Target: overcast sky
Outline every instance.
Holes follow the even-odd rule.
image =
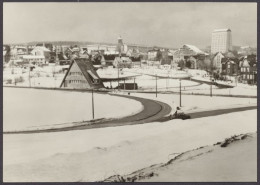
[[[3,35],[4,43],[16,43],[34,41],[87,41],[116,43],[118,35],[121,35],[124,42],[144,45],[159,46],[178,48],[185,44],[192,44],[202,48],[210,45],[211,39],[211,34],[214,29],[227,28],[231,28],[233,40],[233,45],[244,45],[257,46],[257,3],[164,3],[158,2],[156,3],[4,3],[3,20]]]

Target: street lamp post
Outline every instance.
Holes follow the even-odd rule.
[[[210,86],[210,97],[212,97],[212,83]]]
[[[180,80],[180,87],[179,85],[180,89],[180,108],[181,106],[181,92],[182,94],[181,87],[181,78]]]
[[[31,69],[29,65],[29,87],[31,87],[31,82],[30,75],[30,71]]]
[[[135,77],[134,79],[134,91],[135,89]]]
[[[95,115],[94,117],[94,89],[92,87],[92,117],[94,120]]]
[[[156,75],[156,98],[157,96],[157,73]]]
[[[215,79],[211,79],[210,92],[210,97],[212,97],[212,87],[214,80]]]
[[[118,67],[118,91],[119,89],[119,65]]]
[[[252,82],[253,80],[252,85],[254,85],[254,72],[252,70]]]

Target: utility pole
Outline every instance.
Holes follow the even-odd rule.
[[[211,81],[210,90],[210,97],[212,97],[212,83]]]
[[[31,87],[31,83],[30,74],[31,67],[29,65],[29,87]]]
[[[168,78],[166,78],[166,90],[164,91],[167,91],[167,82]]]
[[[135,77],[134,79],[134,91],[135,89]]]
[[[156,98],[157,96],[157,73],[156,75]]]
[[[180,87],[179,85],[180,89],[180,108],[181,106],[181,78],[180,81]]]
[[[94,89],[92,87],[92,117],[94,120]]]
[[[118,68],[118,91],[119,89],[119,65],[117,66]]]
[[[252,85],[254,85],[254,72],[252,70],[252,82],[253,80]]]

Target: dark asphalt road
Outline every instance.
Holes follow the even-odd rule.
[[[214,110],[205,111],[190,113],[189,114],[191,117],[191,119],[201,118],[204,117],[215,116],[229,113],[243,111],[255,109],[257,109],[257,106],[253,105],[254,106],[248,106],[236,108],[230,108]],[[169,120],[169,118],[167,117],[163,117],[160,119],[156,121],[159,122],[164,122]]]

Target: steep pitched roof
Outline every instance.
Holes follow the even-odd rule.
[[[229,51],[230,52],[224,53],[225,58],[226,57],[227,58],[231,58],[232,59],[236,58],[235,54],[234,53]]]
[[[40,51],[38,50],[42,51],[49,52],[51,51],[44,46],[36,46],[31,52],[38,51],[36,50]]]
[[[88,59],[84,58],[77,58],[72,61],[70,66],[66,74],[63,79],[61,84],[60,86],[61,88],[73,64],[76,63],[76,64],[80,69],[83,75],[87,81],[92,87],[96,88],[100,88],[104,87],[99,76],[94,68],[94,67],[90,61]],[[91,76],[95,79],[99,79],[100,81],[101,82],[97,84],[93,84],[89,76]]]

